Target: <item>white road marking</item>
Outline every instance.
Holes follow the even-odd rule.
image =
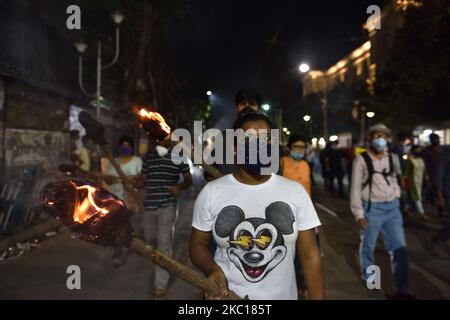
[[[317,202],[316,202],[313,204],[322,210],[326,212],[339,220],[341,220],[337,214],[333,211],[329,209],[321,204]]]

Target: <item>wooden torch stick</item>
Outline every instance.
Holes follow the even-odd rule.
[[[225,296],[214,283],[210,281],[198,272],[171,258],[166,255],[151,245],[142,240],[135,238],[133,238],[131,242],[130,248],[143,257],[150,260],[157,265],[194,286],[222,298],[224,300],[243,300],[233,292],[229,290],[229,295]]]

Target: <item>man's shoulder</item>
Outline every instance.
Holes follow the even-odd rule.
[[[278,186],[282,187],[289,190],[295,190],[299,188],[303,188],[301,184],[298,182],[280,175],[275,174],[274,177],[274,183]]]

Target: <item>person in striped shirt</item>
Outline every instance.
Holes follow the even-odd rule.
[[[144,212],[142,224],[146,241],[152,241],[156,235],[158,249],[170,256],[172,255],[172,249],[174,234],[174,228],[177,215],[177,200],[182,190],[190,187],[192,183],[192,179],[188,163],[181,158],[175,159],[171,156],[170,136],[168,136],[158,143],[155,150],[146,154],[143,160],[141,179],[145,181],[145,189]],[[154,298],[158,300],[166,298],[167,290],[170,276],[168,272],[160,267],[156,266],[155,273],[155,287]],[[179,165],[176,160],[182,161]]]

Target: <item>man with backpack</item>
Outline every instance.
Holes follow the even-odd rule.
[[[414,299],[410,286],[409,265],[402,217],[399,200],[400,196],[400,188],[395,171],[393,157],[387,150],[387,142],[391,135],[390,129],[382,124],[377,124],[369,128],[368,135],[370,145],[368,150],[355,158],[353,166],[351,189],[351,209],[361,230],[360,256],[361,278],[365,283],[374,274],[370,266],[375,265],[374,253],[379,233],[383,234],[384,244],[391,257],[392,269],[395,278],[395,282],[398,292],[388,297],[394,299]]]

